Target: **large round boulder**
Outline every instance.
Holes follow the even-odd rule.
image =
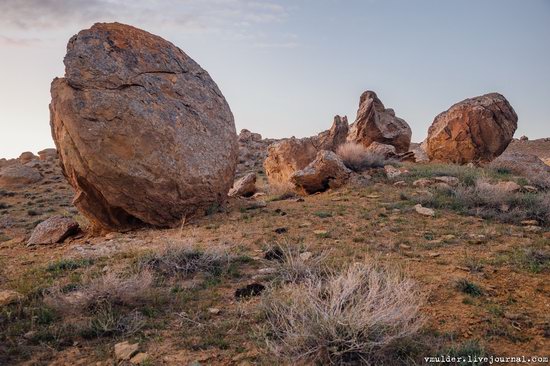
[[[484,95],[464,100],[454,105],[446,111],[436,116],[433,123],[429,129],[426,144],[426,151],[430,161],[446,162],[464,164],[471,162],[476,163],[488,162],[499,156],[504,151],[511,141],[517,126],[518,118],[514,110],[505,97],[497,93],[491,93]]]
[[[224,97],[208,73],[180,49],[164,39],[134,27],[117,23],[98,23],[72,37],[68,44],[65,59],[65,78],[55,78],[51,87],[52,101],[50,105],[52,133],[64,173],[76,192],[74,204],[95,225],[106,229],[123,230],[146,224],[163,227],[176,226],[184,218],[223,203],[233,182],[238,150],[233,115]]]
[[[347,139],[350,142],[361,144],[367,147],[374,142],[382,144],[394,146],[397,153],[403,153],[409,150],[412,134],[412,130],[406,121],[396,116],[393,109],[386,108],[382,102],[373,91],[366,91],[361,95],[356,120],[351,126]]]

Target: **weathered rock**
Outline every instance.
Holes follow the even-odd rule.
[[[459,179],[455,177],[449,176],[436,176],[438,177],[434,177],[434,179],[435,181],[444,183],[450,186],[455,186],[459,184]]]
[[[289,179],[295,172],[304,168],[314,159],[317,153],[317,149],[311,138],[298,139],[293,137],[292,138],[283,140],[273,144],[268,149],[268,154],[264,162],[264,166],[267,177],[271,185],[289,185]]]
[[[139,348],[139,344],[135,343],[132,344],[127,341],[126,341],[115,344],[114,348],[114,352],[116,360],[119,361],[125,361],[129,360],[137,353]]]
[[[351,172],[344,164],[340,158],[334,152],[323,150],[318,153],[314,161],[302,170],[296,172],[290,177],[290,181],[299,189],[305,193],[309,194],[324,191],[330,188],[336,188],[342,186],[350,176]]]
[[[436,116],[433,123],[429,129],[426,142],[427,154],[431,161],[448,162],[461,164],[487,162],[499,156],[506,148],[512,139],[517,126],[518,117],[509,102],[501,95],[497,93],[492,93],[462,101],[454,105],[446,111]]]
[[[256,193],[256,173],[251,172],[236,181],[232,187],[229,192],[229,196],[237,196],[250,197]]]
[[[434,182],[433,180],[426,178],[421,178],[419,179],[414,181],[413,184],[414,187],[419,187],[424,188],[429,186],[433,184]]]
[[[138,353],[130,359],[130,363],[134,365],[141,365],[145,363],[149,358],[149,355],[146,353],[140,352]]]
[[[19,157],[19,162],[20,160],[21,164],[24,164],[37,158],[39,157],[35,156],[32,152],[30,152],[26,151],[28,152],[23,152]]]
[[[0,170],[0,188],[11,188],[23,186],[29,184],[35,183],[39,181],[43,178],[39,171],[34,168],[17,163],[15,164],[7,165]]]
[[[15,291],[9,290],[0,290],[0,307],[9,305],[18,301],[24,297],[19,293]]]
[[[74,234],[78,231],[79,227],[78,223],[72,219],[64,216],[57,215],[51,217],[37,225],[34,229],[26,245],[52,244],[61,242],[69,236]]]
[[[420,204],[418,204],[414,206],[416,212],[422,215],[431,217],[435,216],[435,211],[432,209],[425,207],[424,207]]]
[[[323,150],[335,151],[340,145],[346,142],[347,137],[349,128],[348,122],[346,116],[342,117],[336,115],[334,119],[333,123],[330,129],[319,134],[317,137],[318,142],[314,142],[316,146],[318,151]]]
[[[550,188],[550,166],[546,165],[543,161],[536,156],[531,154],[515,153],[506,152],[490,163],[488,167],[494,169],[510,171],[511,173],[525,177],[532,183],[542,188]]]
[[[516,183],[512,181],[500,181],[496,183],[492,183],[484,181],[478,181],[475,187],[484,192],[499,192],[512,193],[517,192],[521,190],[521,186]]]
[[[246,129],[242,129],[239,134],[238,137],[239,142],[257,141],[261,141],[263,139],[262,138],[261,134],[255,133],[252,132]]]
[[[347,141],[360,143],[367,147],[372,143],[375,142],[394,146],[397,153],[403,153],[409,150],[412,132],[406,121],[395,116],[393,109],[386,109],[374,91],[365,91],[360,98],[360,103],[355,122],[351,125]]]
[[[298,139],[294,137],[276,142],[269,146],[267,156],[264,162],[264,167],[269,183],[275,186],[285,186],[290,185],[289,178],[297,171],[303,169],[314,160],[318,152],[325,150],[335,151],[339,146],[345,142],[348,131],[348,123],[346,117],[335,116],[334,121],[330,129],[322,132],[316,136]]]
[[[387,178],[392,179],[397,177],[401,175],[402,173],[403,172],[399,169],[391,165],[387,165],[383,167],[386,174]]]
[[[38,152],[39,158],[44,161],[46,160],[55,159],[57,158],[57,150],[54,148],[48,148]]]
[[[375,141],[370,144],[366,149],[368,153],[376,154],[388,159],[389,158],[395,158],[397,154],[394,146],[386,144],[382,144]]]
[[[177,47],[159,37],[133,27],[117,23],[98,23],[74,36],[69,42],[65,59],[66,77],[52,81],[51,121],[52,133],[66,177],[77,192],[73,203],[94,225],[113,230],[123,230],[147,224],[163,227],[179,225],[182,219],[224,202],[233,180],[237,157],[237,140],[232,112],[220,91],[207,72]]]
[[[529,138],[526,136],[524,135],[520,137],[519,140],[520,141],[529,141]]]

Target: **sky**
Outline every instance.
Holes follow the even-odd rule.
[[[374,90],[385,105],[410,124],[415,142],[423,141],[435,116],[458,101],[490,92],[499,92],[507,98],[519,116],[517,136],[526,135],[532,139],[550,136],[550,0],[290,0],[286,1],[264,0],[0,0],[0,157],[14,158],[24,151],[36,151],[53,146],[49,124],[50,84],[53,78],[64,74],[63,60],[67,42],[71,36],[97,22],[116,21],[133,25],[163,37],[182,49],[210,73],[226,98],[234,114],[237,130],[246,128],[272,138],[311,136],[330,127],[334,114],[347,115],[351,123],[355,118],[360,94],[365,90]]]

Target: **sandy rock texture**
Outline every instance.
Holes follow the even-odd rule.
[[[70,38],[64,62],[66,68],[65,77],[54,79],[51,87],[52,101],[50,105],[52,133],[64,173],[76,192],[74,204],[94,225],[105,229],[124,230],[147,224],[162,227],[176,226],[184,218],[224,202],[233,181],[238,152],[237,139],[232,112],[217,86],[208,73],[180,49],[164,39],[134,27],[117,23],[98,23]]]
[[[459,164],[488,162],[499,156],[505,150],[512,139],[517,126],[518,117],[510,104],[505,97],[497,93],[491,93],[484,95],[464,100],[454,105],[446,111],[436,116],[433,123],[429,129],[425,146],[428,157],[432,161],[455,163]]]

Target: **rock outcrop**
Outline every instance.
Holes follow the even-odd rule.
[[[183,218],[223,203],[232,184],[237,160],[237,138],[231,110],[216,84],[200,66],[181,50],[166,40],[134,27],[117,23],[98,23],[72,37],[67,46],[65,78],[55,78],[51,86],[52,101],[50,105],[52,133],[65,175],[76,191],[74,204],[96,226],[108,229],[123,230],[146,224],[162,227],[177,226]]]
[[[268,147],[277,140],[272,139],[264,139],[260,134],[252,132],[244,128],[239,134],[238,139],[239,154],[238,157],[238,163],[236,172],[237,176],[244,174],[251,171],[261,172],[263,169],[263,163],[267,155]]]
[[[299,139],[294,137],[279,141],[269,146],[267,156],[264,162],[265,171],[270,184],[280,186],[291,185],[290,178],[297,171],[303,169],[311,163],[316,157],[318,152],[326,150],[331,151],[335,151],[341,144],[345,143],[348,132],[348,125],[346,117],[335,116],[334,121],[330,129],[322,132],[316,136],[303,138]]]
[[[232,187],[229,192],[229,196],[236,196],[249,197],[256,193],[256,173],[250,172],[245,175],[236,181]]]
[[[48,148],[38,152],[39,159],[43,161],[52,160],[53,160],[57,158],[57,150],[54,148]]]
[[[511,141],[517,126],[518,117],[509,102],[501,95],[497,93],[492,93],[459,102],[446,111],[436,116],[433,123],[429,129],[426,144],[426,152],[431,161],[456,163],[460,164],[489,162],[500,155],[506,148]]]
[[[26,151],[28,152],[23,152],[19,157],[19,161],[23,164],[27,163],[39,157],[36,156],[31,152]]]
[[[35,183],[41,180],[43,177],[37,169],[24,165],[19,164],[21,163],[16,163],[3,167],[0,171],[0,188],[11,188],[23,186],[29,184]]]
[[[373,91],[365,91],[360,98],[360,103],[355,122],[351,126],[347,140],[350,142],[360,143],[367,147],[374,142],[394,146],[397,153],[404,153],[408,151],[410,145],[412,133],[411,129],[407,122],[395,116],[393,109],[386,109],[382,102]]]
[[[27,243],[29,245],[52,244],[61,242],[69,236],[74,234],[79,230],[79,226],[77,222],[70,218],[58,215],[51,217],[37,225],[33,231]]]
[[[330,188],[337,188],[345,184],[352,171],[347,168],[339,157],[334,152],[323,150],[317,154],[315,159],[307,166],[303,169],[295,172],[290,178],[291,182],[304,193],[309,194],[325,191]]]

